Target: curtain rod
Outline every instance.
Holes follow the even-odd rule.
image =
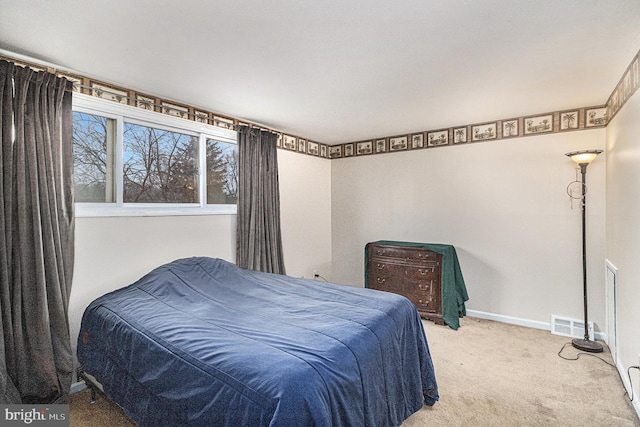
[[[19,66],[27,67],[31,68],[36,71],[41,71],[56,75],[59,73],[64,75],[65,74],[72,74],[70,73],[66,73],[57,69],[53,66],[49,65],[42,65],[6,56],[0,53],[0,59],[1,59]]]

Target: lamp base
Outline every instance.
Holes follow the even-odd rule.
[[[595,353],[603,352],[603,347],[600,343],[586,339],[579,339],[577,338],[572,340],[572,345],[576,348],[583,351]]]

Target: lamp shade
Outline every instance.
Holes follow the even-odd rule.
[[[566,156],[570,157],[574,161],[578,164],[588,164],[596,158],[603,150],[598,150],[592,149],[594,150],[583,150],[566,153]]]

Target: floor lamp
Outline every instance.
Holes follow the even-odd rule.
[[[590,340],[588,329],[587,302],[587,279],[586,256],[586,227],[585,222],[586,200],[586,173],[587,167],[591,161],[593,161],[603,150],[584,150],[567,153],[565,154],[578,164],[580,168],[582,181],[581,190],[582,233],[583,280],[584,314],[584,339],[576,338],[572,340],[572,346],[580,350],[596,353],[603,351],[603,346],[594,340]]]

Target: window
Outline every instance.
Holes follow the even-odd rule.
[[[76,200],[84,202],[114,202],[113,169],[113,144],[114,120],[96,115],[78,112],[74,112],[73,117],[74,176]]]
[[[124,182],[123,197],[124,203],[198,203],[198,140],[196,136],[128,123],[124,123],[123,152],[123,176]]]
[[[213,139],[207,139],[206,144],[207,192],[207,204],[228,204],[226,203],[237,204],[238,165],[238,155],[237,146]]]
[[[73,134],[76,210],[77,216],[156,215],[180,215],[236,212],[238,167],[236,136],[235,132],[83,95],[74,94]]]

